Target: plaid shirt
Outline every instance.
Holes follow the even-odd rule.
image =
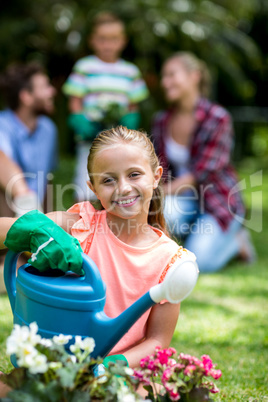
[[[199,194],[200,208],[200,212],[207,212],[213,215],[217,220],[223,229],[226,230],[236,214],[241,218],[244,214],[244,207],[239,190],[236,173],[230,162],[230,156],[233,144],[233,131],[232,122],[230,116],[226,110],[220,106],[212,103],[208,99],[201,98],[198,103],[195,112],[195,116],[197,124],[190,147],[190,159],[189,168],[196,180]],[[172,165],[168,162],[165,150],[165,140],[167,133],[169,120],[173,111],[171,110],[165,112],[161,112],[157,114],[154,120],[152,130],[152,139],[161,164],[164,169],[164,178],[170,171],[174,178]]]

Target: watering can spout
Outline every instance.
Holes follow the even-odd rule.
[[[103,311],[98,313],[95,317],[96,321],[95,323],[98,327],[99,336],[96,342],[96,345],[93,354],[94,357],[99,357],[97,356],[105,357],[113,348],[119,341],[122,337],[132,326],[141,316],[144,313],[151,307],[155,304],[155,303],[150,296],[149,291],[140,298],[117,317],[115,318],[109,318]],[[99,338],[103,338],[103,340]]]
[[[94,352],[95,356],[106,356],[121,338],[141,316],[144,313],[151,307],[163,300],[167,301],[174,304],[178,304],[190,294],[196,284],[198,276],[198,267],[194,260],[184,259],[176,262],[169,270],[163,282],[153,287],[139,299],[117,317],[112,319],[106,316],[104,312],[101,312],[97,318],[98,324],[102,328],[101,332],[105,335],[105,342],[97,343]]]

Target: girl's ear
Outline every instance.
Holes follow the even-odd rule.
[[[163,173],[163,170],[162,166],[158,166],[158,167],[155,172],[154,175],[154,182],[153,187],[155,190],[158,186],[158,185]]]
[[[96,196],[97,196],[95,189],[93,185],[89,179],[87,182],[87,184],[91,191],[92,190],[93,191]]]

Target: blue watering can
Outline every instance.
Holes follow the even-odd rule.
[[[16,277],[16,265],[19,254],[8,251],[5,261],[4,272],[4,279],[12,310],[15,324],[28,325],[35,321],[39,328],[39,334],[46,339],[60,334],[85,337],[93,337],[96,345],[91,357],[105,357],[121,338],[144,312],[155,304],[165,299],[172,303],[178,303],[190,294],[196,283],[198,275],[197,263],[189,259],[178,260],[168,271],[164,281],[153,287],[132,305],[116,318],[109,318],[103,311],[106,299],[106,286],[95,263],[86,255],[82,253],[84,276],[79,276],[71,272],[64,273],[60,270],[51,269],[42,273],[29,264],[25,264],[20,267]]]

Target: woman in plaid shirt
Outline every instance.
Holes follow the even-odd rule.
[[[179,237],[186,238],[185,247],[196,254],[199,267],[201,272],[213,272],[220,269],[235,256],[240,256],[245,260],[251,261],[254,256],[254,250],[247,232],[242,226],[245,210],[238,187],[237,177],[235,171],[230,162],[230,156],[233,144],[233,128],[230,115],[224,108],[208,100],[209,74],[205,63],[189,52],[178,52],[165,61],[163,68],[161,84],[164,90],[167,101],[171,104],[171,108],[156,115],[152,126],[152,139],[164,170],[166,182],[164,187],[165,195],[165,216],[169,225],[170,232]]]

